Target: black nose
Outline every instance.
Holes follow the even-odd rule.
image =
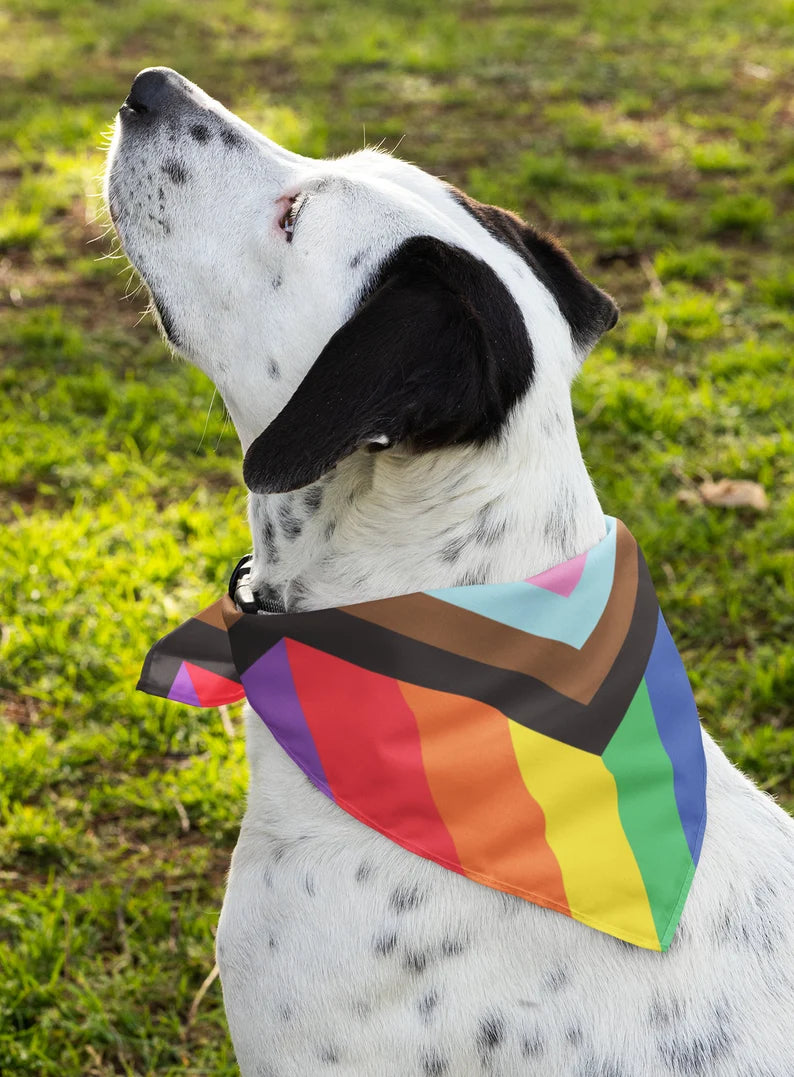
[[[140,114],[155,114],[163,112],[167,107],[179,94],[180,89],[176,73],[165,67],[146,68],[138,74],[133,82],[130,92],[124,104],[133,111]]]

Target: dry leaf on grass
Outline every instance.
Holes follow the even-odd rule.
[[[762,486],[756,482],[745,480],[722,479],[716,482],[707,481],[702,483],[696,489],[687,489],[679,491],[678,498],[680,503],[694,504],[700,502],[709,505],[724,507],[750,507],[758,511],[765,511],[769,505],[768,498]]]

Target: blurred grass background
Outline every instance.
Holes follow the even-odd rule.
[[[7,0],[0,17],[0,311],[0,578],[2,589],[0,652],[0,1073],[57,1075],[234,1074],[217,980],[199,992],[213,966],[213,937],[226,869],[243,807],[245,772],[238,714],[191,710],[134,694],[139,665],[151,641],[219,593],[236,558],[248,548],[238,445],[204,376],[167,358],[122,261],[110,259],[97,197],[105,132],[138,69],[154,64],[173,66],[279,141],[305,154],[332,155],[379,142],[483,199],[507,206],[559,234],[586,271],[619,299],[625,315],[587,363],[574,395],[584,451],[606,510],[629,523],[645,549],[666,613],[686,659],[705,723],[740,765],[790,809],[794,806],[794,385],[791,362],[794,290],[794,7],[792,0],[537,0],[487,0],[245,3],[240,0]],[[702,481],[728,477],[759,482],[770,499],[767,511],[704,505],[695,490]]]

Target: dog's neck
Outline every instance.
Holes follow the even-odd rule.
[[[254,548],[252,584],[266,597],[280,600],[288,611],[331,607],[434,588],[526,578],[589,549],[605,534],[602,511],[581,457],[568,401],[563,407],[519,408],[497,442],[484,447],[467,446],[413,456],[397,451],[357,452],[316,484],[290,494],[251,495],[249,512]]]

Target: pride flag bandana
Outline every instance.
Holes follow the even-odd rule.
[[[246,697],[284,750],[318,789],[348,813],[403,847],[479,883],[513,894],[641,947],[666,951],[674,934],[697,865],[705,823],[705,762],[696,707],[684,669],[659,608],[647,567],[631,533],[617,520],[606,518],[607,535],[594,549],[525,581],[434,590],[337,608],[290,614],[245,614],[225,597],[158,642],[147,656],[138,689],[196,706],[216,706]]]

